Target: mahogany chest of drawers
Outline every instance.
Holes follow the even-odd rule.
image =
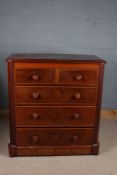
[[[13,54],[7,59],[8,69],[9,100],[10,122],[10,135],[9,152],[10,156],[58,155],[65,155],[98,154],[99,148],[98,136],[99,128],[100,115],[101,101],[104,65],[105,61],[95,56],[90,55],[48,54]]]

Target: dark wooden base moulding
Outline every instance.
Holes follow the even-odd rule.
[[[99,143],[95,143],[97,144],[82,146],[76,146],[68,147],[70,146],[59,147],[55,146],[51,147],[47,146],[43,147],[18,147],[14,145],[10,144],[9,145],[9,155],[10,157],[21,156],[59,156],[80,155],[98,155],[99,153]]]

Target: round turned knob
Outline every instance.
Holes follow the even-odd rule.
[[[73,117],[75,120],[79,119],[80,116],[79,113],[75,113],[74,112]]]
[[[38,119],[39,118],[39,114],[37,113],[33,113],[32,115],[33,119]]]
[[[74,96],[75,99],[77,100],[81,98],[81,94],[80,93],[76,93]]]
[[[77,81],[82,80],[83,76],[80,74],[78,75],[76,75],[75,78]]]
[[[37,92],[33,92],[32,95],[34,99],[38,99],[39,97],[39,93]]]
[[[32,79],[36,81],[39,80],[39,76],[37,74],[33,74],[32,77]]]
[[[39,141],[39,137],[35,135],[33,137],[32,135],[32,139],[33,143],[37,143]]]
[[[74,135],[72,138],[73,143],[74,142],[77,142],[78,140],[78,136]]]

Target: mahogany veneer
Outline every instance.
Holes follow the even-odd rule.
[[[58,155],[98,154],[99,150],[99,144],[98,139],[100,115],[101,101],[103,78],[103,73],[105,61],[93,55],[79,55],[57,54],[13,54],[7,59],[8,69],[9,95],[10,126],[10,134],[9,153],[11,157],[15,156]]]

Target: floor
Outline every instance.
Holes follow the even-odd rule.
[[[100,154],[97,156],[71,156],[39,157],[21,157],[9,158],[8,155],[7,148],[7,144],[9,140],[8,123],[8,118],[4,117],[6,118],[1,117],[0,120],[0,175],[14,175],[18,174],[23,175],[55,175],[117,175],[117,119],[103,119],[101,120],[100,131],[100,141],[101,145],[100,150]]]

